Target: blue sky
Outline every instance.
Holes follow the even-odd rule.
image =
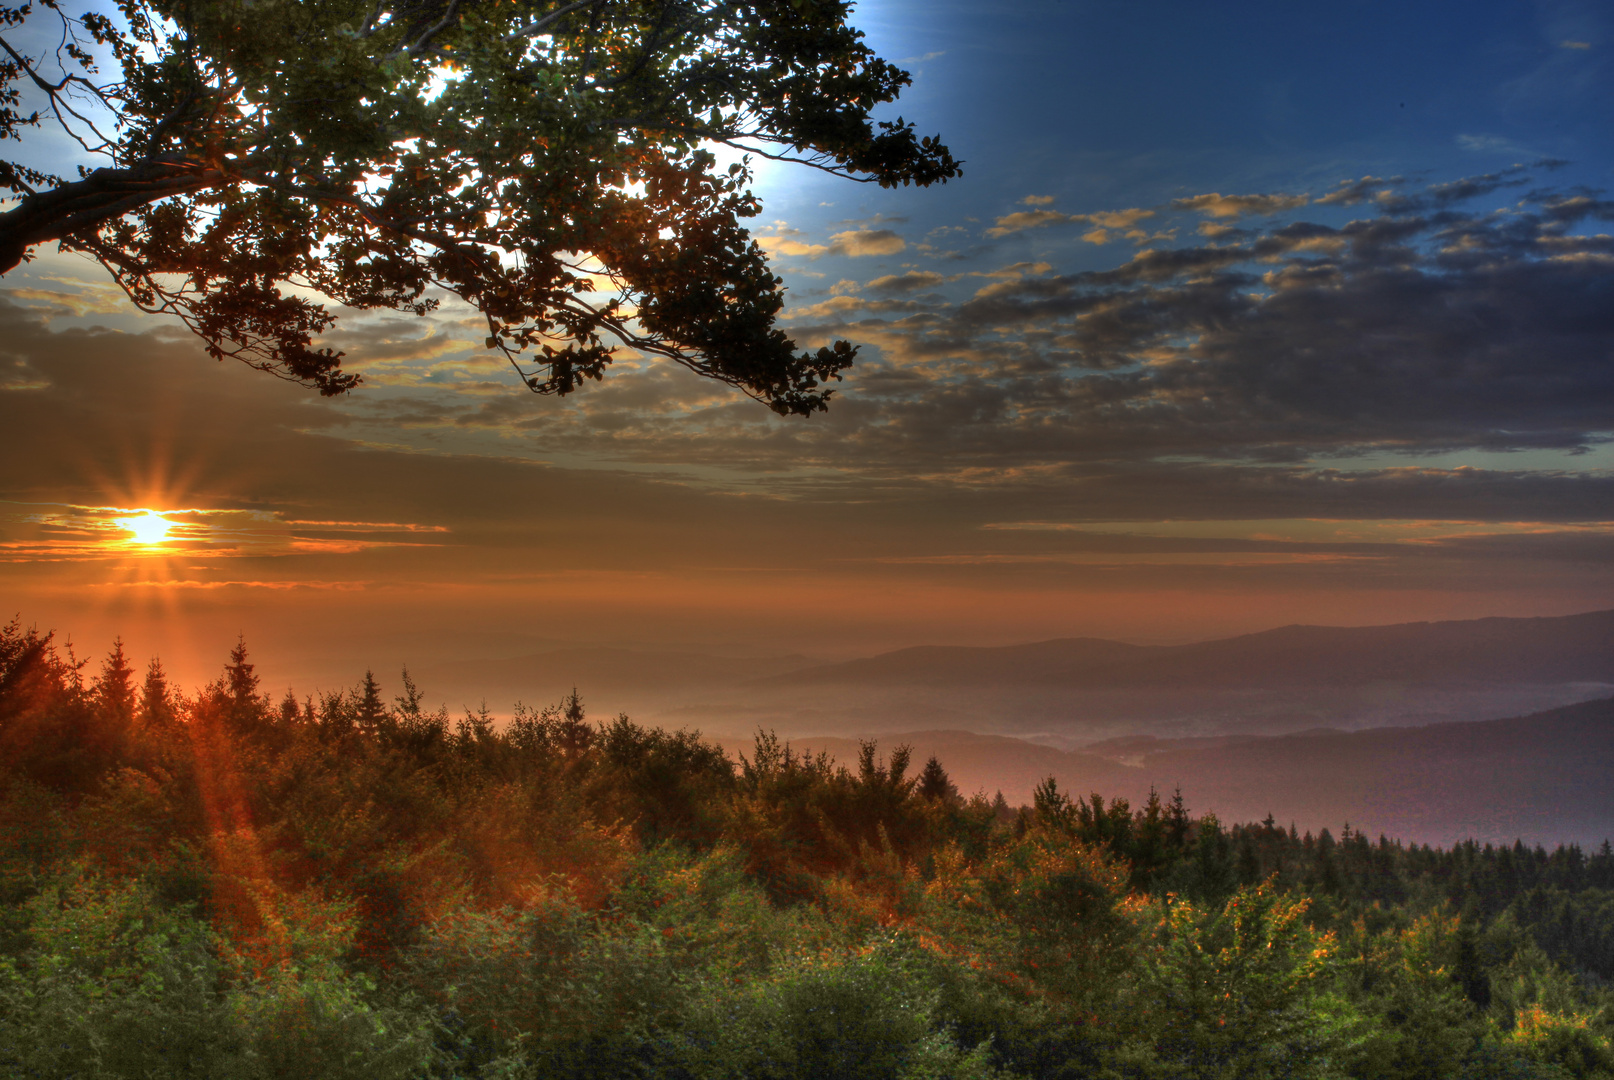
[[[1577,182],[1607,183],[1614,160],[1607,132],[1614,129],[1613,14],[1596,3],[1158,3],[1008,2],[984,5],[877,0],[859,7],[858,20],[882,55],[910,61],[917,78],[898,110],[943,134],[968,165],[965,180],[923,200],[870,194],[868,206],[923,204],[941,215],[958,215],[1025,195],[1028,181],[1086,210],[1155,202],[1208,190],[1321,187],[1361,175],[1426,174],[1441,180],[1546,157],[1572,160]],[[800,208],[807,186],[845,205],[855,200],[830,186],[781,179],[765,190],[775,207]]]

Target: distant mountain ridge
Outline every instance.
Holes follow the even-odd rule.
[[[1230,638],[1173,646],[1145,646],[1092,638],[1062,639],[1004,647],[920,646],[837,664],[816,666],[756,680],[756,685],[1037,684],[1086,689],[1153,687],[1262,687],[1370,683],[1614,683],[1614,609],[1561,617],[1501,618],[1359,627],[1289,626]]]
[[[903,743],[912,746],[914,769],[935,754],[963,793],[1002,791],[1012,804],[1029,803],[1033,786],[1052,774],[1069,794],[1084,797],[1093,792],[1141,805],[1151,787],[1166,797],[1180,787],[1192,811],[1213,811],[1225,822],[1257,821],[1271,812],[1283,825],[1296,821],[1302,829],[1352,827],[1417,843],[1448,845],[1471,837],[1490,842],[1578,843],[1588,848],[1614,837],[1614,697],[1517,717],[1364,730],[1215,738],[1113,740],[1068,752],[1020,739],[951,730],[915,731],[879,737],[881,754]],[[826,751],[843,764],[855,763],[858,743],[855,738],[811,737],[791,741],[802,752]],[[743,742],[730,741],[730,752],[750,750]]]
[[[730,656],[684,651],[657,651],[595,646],[555,649],[512,657],[454,661],[422,666],[414,671],[415,678],[433,694],[442,693],[469,701],[485,698],[506,703],[520,699],[529,704],[548,705],[576,687],[590,700],[605,686],[618,693],[681,691],[702,687],[735,685],[757,677],[798,669],[814,662],[803,656]]]

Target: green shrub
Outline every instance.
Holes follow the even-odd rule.
[[[0,958],[0,1062],[7,1075],[51,1077],[199,1077],[215,1075],[235,1049],[233,1026],[217,992],[220,968],[212,953],[210,929],[184,912],[158,907],[149,888],[137,880],[112,884],[79,872],[40,891],[26,903],[28,946],[17,956]]]
[[[312,1080],[401,1080],[423,1072],[430,1062],[431,1046],[425,1018],[396,1007],[378,1007],[368,1000],[376,988],[365,978],[348,976],[334,965],[323,965],[316,971],[276,972],[229,994],[229,1016],[237,1031],[238,1055],[230,1064],[230,1075],[265,1080],[294,1077]]]
[[[961,1080],[1002,1075],[991,1064],[988,1042],[961,1049],[938,1013],[939,995],[916,944],[907,934],[881,933],[855,952],[796,956],[782,960],[768,977],[730,988],[708,984],[687,1014],[681,1066],[689,1075],[720,1080],[727,1078],[754,1080],[898,1080],[951,1077]]]
[[[633,1072],[656,1031],[667,1023],[676,1005],[676,981],[660,932],[632,918],[597,919],[582,909],[568,891],[557,885],[535,894],[525,909],[503,908],[488,912],[464,911],[438,921],[422,932],[419,942],[400,958],[403,978],[438,1009],[438,1040],[442,1069],[476,1074],[499,1061],[503,1070],[522,1060],[540,1076],[607,1076]]]

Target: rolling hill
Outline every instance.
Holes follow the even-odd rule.
[[[1088,690],[1175,687],[1239,688],[1344,685],[1384,682],[1425,684],[1614,682],[1614,610],[1547,618],[1502,618],[1365,627],[1288,626],[1243,636],[1175,646],[1143,646],[1089,638],[1063,639],[1005,647],[916,647],[837,664],[809,667],[758,680],[760,685],[916,685],[1005,683],[1045,685]]]
[[[905,742],[913,748],[916,767],[934,753],[962,791],[1003,792],[1012,804],[1029,802],[1034,785],[1051,774],[1067,792],[1125,797],[1136,807],[1152,788],[1167,795],[1179,787],[1193,812],[1213,811],[1225,822],[1255,821],[1270,814],[1303,830],[1352,828],[1418,843],[1446,845],[1472,837],[1486,842],[1579,843],[1588,848],[1614,836],[1614,697],[1519,717],[1416,727],[1196,739],[1122,739],[1068,752],[1025,740],[957,731],[918,731],[880,737],[882,751]],[[842,763],[856,760],[857,739],[809,738],[794,742],[801,750],[827,751]]]

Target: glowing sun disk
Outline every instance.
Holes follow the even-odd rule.
[[[154,511],[146,510],[140,516],[118,520],[117,525],[131,533],[135,542],[144,545],[156,545],[166,539],[174,523]]]

